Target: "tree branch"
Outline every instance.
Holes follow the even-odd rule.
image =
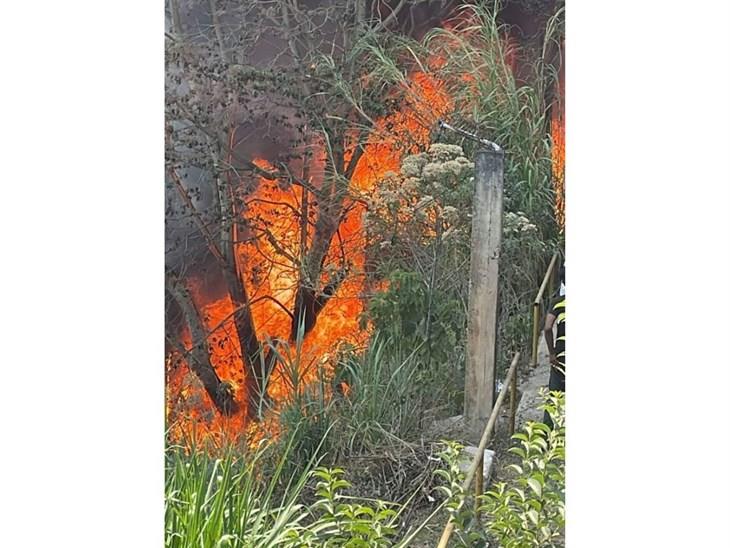
[[[191,211],[194,221],[203,235],[210,250],[213,255],[218,261],[223,268],[227,268],[228,264],[217,245],[213,236],[201,218],[190,197],[185,189],[179,176],[172,167],[168,172],[172,179],[179,194]]]
[[[220,27],[220,22],[217,11],[215,0],[209,0],[209,6],[211,13],[212,22],[219,48],[219,52],[222,62],[229,62],[225,47],[222,31]]]

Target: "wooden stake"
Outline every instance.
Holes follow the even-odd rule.
[[[479,504],[479,497],[483,495],[484,491],[484,472],[483,474],[484,460],[483,452],[477,458],[477,465],[475,479],[474,504],[475,518],[478,523],[480,519]]]
[[[515,368],[513,376],[511,381],[510,388],[510,408],[509,431],[509,435],[512,436],[515,432],[516,411],[517,401],[517,368]]]
[[[462,484],[463,492],[467,493],[476,474],[478,466],[481,466],[479,456],[483,456],[484,451],[496,424],[500,409],[505,398],[506,391],[516,377],[515,372],[520,356],[520,352],[516,352],[505,379],[505,386],[498,396],[496,402],[480,440],[477,450],[477,455],[475,456]],[[445,548],[455,528],[455,522],[449,519],[436,548]]]
[[[502,226],[503,176],[503,152],[499,150],[479,149],[475,156],[475,188],[472,217],[471,259],[467,344],[467,358],[465,380],[465,419],[475,432],[480,432],[488,418],[493,407],[496,351],[496,334],[499,260]]]

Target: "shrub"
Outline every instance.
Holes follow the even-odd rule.
[[[462,446],[449,442],[441,455],[448,467],[435,472],[446,480],[446,486],[439,488],[446,494],[448,501],[446,506],[455,524],[453,539],[457,546],[481,547],[492,546],[491,541],[502,548],[556,548],[561,546],[565,519],[565,453],[564,394],[556,392],[548,393],[543,391],[544,404],[542,408],[547,410],[554,422],[552,430],[542,423],[532,422],[526,424],[521,431],[512,437],[520,443],[509,451],[520,457],[520,463],[508,467],[514,474],[510,481],[497,483],[494,488],[478,498],[479,511],[486,519],[483,526],[476,518],[472,504],[467,504],[467,496],[461,486],[464,476],[459,467],[459,457]]]
[[[374,547],[388,547],[392,545],[392,538],[396,533],[396,522],[398,514],[391,506],[381,501],[375,501],[375,507],[365,505],[358,503],[347,503],[341,491],[351,486],[343,477],[344,471],[340,468],[319,468],[312,474],[319,480],[316,486],[317,500],[310,510],[315,519],[312,525],[297,531],[293,529],[289,540],[297,547]]]
[[[445,463],[445,467],[434,472],[443,479],[445,484],[437,488],[447,497],[445,507],[449,515],[449,519],[455,523],[454,530],[452,534],[452,544],[457,546],[482,547],[486,546],[486,537],[484,533],[476,524],[476,516],[473,510],[473,504],[467,504],[467,495],[463,488],[464,474],[461,469],[460,465],[463,446],[457,442],[449,441],[444,441],[444,449],[439,453],[440,459]]]
[[[465,326],[465,315],[457,299],[437,289],[431,289],[420,273],[408,271],[396,270],[388,278],[388,289],[374,295],[369,304],[368,313],[375,329],[379,333],[389,342],[389,346],[396,344],[413,352],[418,359],[427,365],[432,361],[444,362],[453,356],[462,336],[460,332]]]
[[[521,443],[509,450],[520,457],[522,463],[509,466],[516,476],[508,483],[499,483],[482,498],[481,510],[486,512],[488,518],[487,531],[498,540],[502,548],[549,548],[562,545],[562,536],[565,523],[565,452],[564,393],[551,392],[542,408],[547,409],[554,423],[553,430],[543,423],[530,422],[521,431],[512,437]]]
[[[471,203],[473,196],[473,165],[460,146],[436,143],[425,152],[404,157],[399,174],[389,174],[376,186],[369,200],[365,225],[369,237],[372,271],[387,281],[387,289],[372,298],[367,315],[377,329],[384,331],[388,336],[416,346],[422,343],[427,365],[450,362],[451,378],[462,379],[471,236]],[[526,197],[519,200],[506,199],[500,257],[498,340],[498,368],[501,373],[506,370],[515,351],[526,346],[530,330],[530,306],[553,248],[542,239],[551,226],[542,227],[522,210],[511,209],[516,205],[527,205],[537,214],[537,205]],[[540,198],[550,205],[549,192]]]

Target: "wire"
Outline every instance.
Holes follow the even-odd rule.
[[[479,143],[490,147],[493,151],[498,152],[503,152],[503,149],[497,144],[493,142],[483,138],[481,138],[474,134],[462,129],[453,126],[442,120],[439,120],[439,129],[440,127],[439,137],[441,134],[441,130],[445,128],[455,132],[463,136]]]

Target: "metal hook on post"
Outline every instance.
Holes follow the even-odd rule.
[[[437,121],[440,129],[447,129],[473,141],[477,142],[490,148],[495,152],[503,152],[503,149],[497,144],[484,138],[478,136],[473,133],[467,131],[453,126],[442,120]]]

